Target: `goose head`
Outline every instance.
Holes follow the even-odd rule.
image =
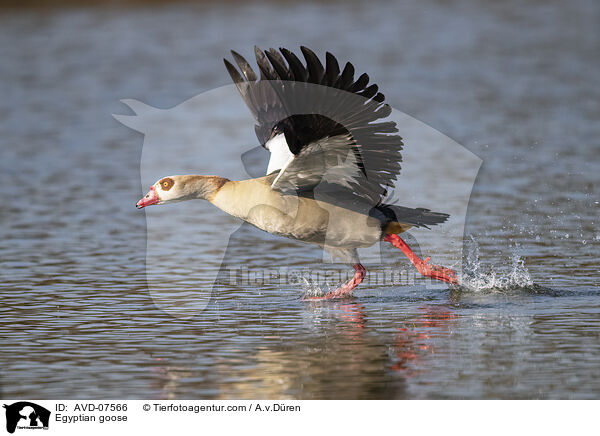
[[[210,199],[215,192],[218,191],[227,180],[220,177],[214,176],[184,175],[175,175],[162,178],[152,185],[146,195],[136,203],[136,207],[140,209],[150,205],[171,203],[193,199]]]

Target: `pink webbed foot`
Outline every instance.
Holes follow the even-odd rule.
[[[321,296],[305,296],[301,299],[304,301],[315,301],[333,299],[340,299],[351,298],[353,295],[353,291],[363,280],[366,275],[366,269],[360,264],[356,264],[352,266],[355,270],[354,277],[347,283],[343,285],[336,290]]]
[[[429,264],[430,257],[428,257],[424,260],[418,257],[402,239],[397,234],[388,234],[382,239],[385,241],[390,243],[395,247],[401,250],[422,275],[451,284],[458,284],[458,280],[455,273],[452,269],[438,265]]]
[[[449,268],[442,266],[429,263],[430,257],[428,257],[425,259],[415,263],[415,266],[421,275],[445,282],[451,284],[458,284],[458,279],[457,279],[455,271]]]

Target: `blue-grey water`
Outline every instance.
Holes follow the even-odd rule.
[[[0,309],[1,315],[0,390],[4,398],[382,398],[600,398],[600,273],[599,269],[600,95],[600,7],[592,0],[568,2],[505,2],[431,1],[405,5],[382,1],[368,2],[219,4],[0,10]],[[139,184],[143,136],[113,120],[111,113],[126,113],[119,99],[133,98],[167,109],[197,94],[230,83],[221,59],[233,48],[249,56],[253,45],[270,47],[307,45],[322,55],[326,49],[352,62],[379,84],[391,105],[458,141],[483,160],[469,205],[466,230],[465,270],[471,272],[468,289],[431,289],[420,283],[392,286],[363,283],[352,301],[303,302],[301,284],[252,283],[216,285],[206,310],[190,319],[175,318],[156,306],[146,283],[146,219],[134,206],[146,187]],[[319,269],[306,246],[246,229],[230,262],[252,269],[279,264]],[[198,247],[195,262],[210,262],[212,254]],[[196,231],[210,235],[212,226],[202,224]],[[216,161],[211,172],[227,176]],[[193,293],[194,279],[183,284]]]

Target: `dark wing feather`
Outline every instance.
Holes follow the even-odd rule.
[[[340,73],[339,66],[337,60],[331,53],[327,52],[326,55],[326,68],[327,86],[334,86],[338,78]]]
[[[347,89],[352,82],[354,75],[354,68],[352,64],[347,62],[342,73],[334,85],[337,89]]]
[[[273,49],[265,52],[266,57],[267,57],[274,69],[276,73],[281,80],[293,80],[293,76],[291,72],[286,65],[284,60],[282,56],[277,52]]]
[[[244,76],[247,81],[256,81],[257,77],[248,62],[240,55],[236,51],[231,50],[232,55],[239,67]]]
[[[284,48],[280,48],[280,50],[287,61],[294,78],[293,80],[301,82],[306,82],[307,80],[308,74],[306,69],[296,55],[290,51]]]
[[[255,54],[257,63],[261,72],[261,80],[276,80],[277,76],[271,67],[267,58],[265,54],[259,48],[255,46]]]
[[[397,135],[396,123],[380,121],[390,115],[392,109],[383,102],[385,97],[374,83],[369,86],[369,76],[365,73],[354,79],[355,69],[348,61],[341,72],[338,60],[330,53],[326,53],[324,66],[314,52],[306,47],[301,47],[304,63],[292,52],[284,48],[263,51],[255,47],[256,60],[260,74],[260,80],[245,59],[236,52],[231,52],[240,71],[225,59],[225,66],[257,122],[256,133],[262,145],[278,134],[284,134],[288,147],[296,158],[281,175],[274,187],[282,191],[311,192],[324,187],[331,193],[336,189],[350,191],[376,205],[400,172],[402,138]]]
[[[374,84],[370,86],[359,92],[357,92],[357,94],[367,99],[371,98],[376,94],[378,90],[378,86]]]
[[[369,81],[369,77],[368,74],[364,73],[348,88],[349,93],[350,92],[358,92],[365,88]]]
[[[238,71],[228,60],[224,59],[224,62],[227,69],[234,83],[236,84],[244,82],[244,80],[240,73]]]
[[[307,63],[307,68],[309,73],[307,81],[311,83],[317,84],[321,84],[324,74],[324,70],[323,66],[316,55],[313,51],[304,46],[301,46],[301,50],[304,56]]]

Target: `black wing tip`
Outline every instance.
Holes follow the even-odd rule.
[[[303,66],[301,61],[296,62],[297,58],[293,51],[281,46],[277,49],[271,48],[263,51],[258,45],[254,45],[254,51],[258,67],[261,74],[261,79],[273,80],[278,77],[285,80],[283,76],[289,80],[320,83],[328,86],[342,89],[363,96],[367,99],[379,103],[384,103],[385,95],[379,91],[376,84],[369,84],[370,78],[368,74],[364,72],[354,81],[355,66],[349,61],[344,64],[344,68],[340,71],[338,60],[335,55],[328,51],[325,52],[325,68],[314,51],[305,45],[300,45],[300,49],[305,61]],[[245,58],[232,48],[230,51],[240,70],[238,75],[256,80],[254,73]],[[224,59],[226,65],[229,71],[232,67],[237,70],[235,66]],[[287,61],[287,65],[281,61]],[[247,77],[249,73],[251,77]]]
[[[232,71],[239,74],[236,67],[227,59],[223,57],[223,61],[226,67],[231,76]]]
[[[235,68],[231,62],[225,58],[223,58],[223,61],[226,67],[226,68],[230,69],[228,68]]]
[[[240,84],[238,83],[244,82],[244,80],[242,76],[234,65],[226,59],[224,58],[223,60],[227,70],[232,80],[235,84]]]

